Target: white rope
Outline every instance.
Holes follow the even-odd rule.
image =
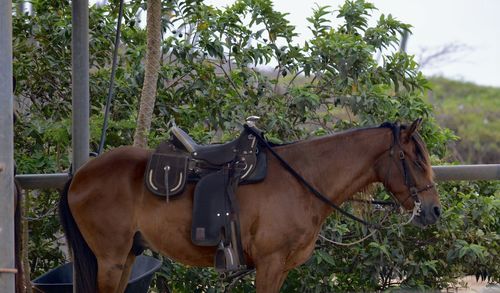
[[[374,229],[371,233],[364,237],[356,241],[348,243],[337,242],[327,238],[324,236],[320,234],[319,233],[319,237],[328,242],[336,245],[343,246],[349,246],[354,245],[360,243],[364,241],[375,234],[378,230]]]
[[[344,246],[351,246],[362,242],[374,235],[378,230],[379,229],[374,229],[371,233],[364,237],[356,241],[347,243],[338,242],[325,237],[321,234],[319,234],[319,237],[324,240],[335,245]],[[410,219],[403,224],[400,224],[400,226],[405,226],[409,224],[413,221],[415,217],[420,215],[421,209],[421,202],[417,201],[419,202],[415,202],[413,210]],[[380,222],[382,223],[387,219],[388,215],[388,213],[386,213],[386,214],[382,221]]]
[[[416,216],[419,216],[421,211],[421,202],[418,201],[414,203],[414,207],[412,213],[412,214],[409,220],[403,224],[401,224],[401,226],[405,226],[412,222]]]

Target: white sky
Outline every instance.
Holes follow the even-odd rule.
[[[371,0],[380,12],[374,12],[373,18],[375,22],[380,13],[391,14],[398,19],[413,26],[412,30],[413,34],[410,38],[407,47],[407,52],[417,55],[417,60],[425,49],[424,57],[449,44],[453,44],[468,47],[454,54],[445,62],[430,64],[423,68],[425,75],[440,75],[455,79],[469,81],[479,84],[500,87],[500,0]],[[295,25],[300,36],[298,40],[301,44],[306,39],[311,38],[308,32],[306,18],[312,14],[312,8],[316,5],[328,5],[335,9],[345,2],[342,0],[273,0],[276,10],[289,13],[288,20]],[[206,0],[205,2],[222,8],[235,0]]]

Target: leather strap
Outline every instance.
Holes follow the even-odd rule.
[[[324,195],[315,188],[293,168],[280,156],[276,153],[265,138],[263,134],[259,133],[252,128],[247,126],[247,129],[253,133],[259,140],[280,162],[284,168],[288,171],[300,182],[315,196],[320,200],[329,206],[333,208],[345,216],[362,224],[366,226],[378,229],[383,228],[379,224],[375,223],[368,222],[346,211],[337,205]]]
[[[236,248],[239,260],[239,264],[242,266],[246,266],[246,263],[243,252],[243,248],[241,238],[240,224],[239,215],[240,210],[238,201],[235,195],[238,187],[241,175],[241,171],[235,163],[232,163],[229,172],[229,181],[227,185],[227,192],[230,205],[231,212],[232,214],[230,219],[234,224],[234,230],[233,232],[237,235],[231,235],[237,242],[232,244],[237,247]],[[233,239],[230,240],[233,242]]]

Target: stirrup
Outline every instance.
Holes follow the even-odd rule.
[[[219,273],[223,273],[229,271],[235,271],[240,269],[240,264],[239,264],[234,251],[230,244],[228,246],[224,246],[223,241],[221,241],[215,253],[214,262],[215,260],[215,270]]]

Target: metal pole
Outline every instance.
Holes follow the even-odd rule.
[[[435,175],[437,181],[455,181],[464,180],[468,181],[477,180],[500,180],[500,164],[484,164],[482,165],[465,165],[437,166],[433,166],[433,168]]]
[[[62,189],[67,181],[69,180],[69,173],[54,173],[52,174],[22,174],[14,176],[16,180],[24,190],[29,189],[46,189],[53,188]]]
[[[71,2],[72,4],[72,112],[72,117],[73,121],[72,125],[73,173],[86,162],[89,156],[89,66],[88,7],[88,0],[75,0]]]
[[[435,173],[436,181],[458,181],[462,180],[466,181],[485,180],[500,180],[500,164],[486,164],[484,165],[462,165],[440,166],[434,166],[432,167]],[[19,174],[14,177],[23,189],[48,189],[50,188],[61,189],[70,177],[67,173],[54,173],[50,174]]]
[[[402,38],[400,44],[400,52],[406,52],[408,39],[409,39],[409,33],[410,32],[406,31],[402,34]]]
[[[13,293],[15,289],[15,268],[14,235],[14,199],[13,138],[13,85],[12,80],[13,76],[12,63],[12,0],[1,0],[0,3],[0,205],[1,209],[0,216],[0,292]]]

